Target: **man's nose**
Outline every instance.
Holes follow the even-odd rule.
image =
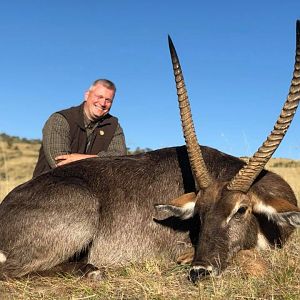
[[[100,99],[100,105],[102,106],[106,106],[107,102],[106,99],[102,99],[104,98]]]

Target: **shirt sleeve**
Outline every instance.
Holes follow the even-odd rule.
[[[127,154],[127,150],[124,133],[122,128],[119,123],[118,125],[115,132],[111,142],[108,147],[107,151],[100,151],[97,155],[101,157],[116,156],[126,155]]]
[[[49,118],[45,124],[43,130],[43,138],[42,142],[45,156],[52,169],[56,166],[55,157],[62,154],[66,154],[71,153],[70,129],[67,121],[62,115],[58,113],[53,113]]]

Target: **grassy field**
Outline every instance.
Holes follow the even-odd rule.
[[[296,231],[284,249],[270,250],[261,252],[268,267],[268,273],[262,277],[247,276],[247,271],[241,265],[234,262],[219,278],[209,278],[196,284],[192,284],[187,279],[188,266],[182,266],[170,261],[150,261],[139,264],[134,264],[116,269],[106,268],[106,278],[100,282],[93,282],[86,279],[70,276],[50,276],[46,277],[34,276],[4,282],[0,282],[0,299],[107,299],[249,299],[300,299],[300,232]],[[34,165],[36,161],[39,147],[39,143],[27,143],[19,142],[9,143],[0,140],[0,202],[6,194],[16,186],[31,178]],[[287,159],[272,159],[266,167],[279,174],[289,182],[300,200],[300,162]]]

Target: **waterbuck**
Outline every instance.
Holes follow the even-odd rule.
[[[56,168],[33,179],[17,187],[7,195],[0,205],[0,278],[19,277],[32,272],[47,270],[77,255],[83,256],[88,270],[87,276],[101,278],[100,267],[107,265],[112,266],[162,256],[181,257],[187,250],[186,246],[189,241],[194,245],[195,251],[189,276],[193,281],[205,275],[219,273],[227,266],[232,256],[240,250],[258,247],[282,246],[295,228],[300,225],[300,214],[297,204],[297,200],[291,188],[281,177],[263,168],[281,142],[292,120],[300,99],[300,22],[297,21],[297,38],[296,59],[293,78],[288,97],[273,130],[261,147],[247,163],[238,158],[198,144],[193,125],[188,98],[177,54],[170,38],[169,43],[186,146],[166,148],[132,156],[87,159]],[[166,210],[172,214],[164,219],[158,218],[152,219],[158,213],[153,206],[160,210]]]

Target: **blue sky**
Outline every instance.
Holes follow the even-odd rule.
[[[168,33],[172,38],[181,61],[192,109],[197,134],[200,143],[237,156],[252,155],[271,131],[286,98],[292,76],[295,52],[295,21],[300,18],[300,0],[209,1],[129,0],[109,1],[97,0],[80,0],[18,1],[13,0],[0,2],[0,32],[1,36],[0,51],[0,132],[27,138],[41,138],[43,124],[51,113],[81,103],[84,92],[96,78],[108,78],[115,82],[118,90],[111,113],[118,117],[125,133],[128,147],[133,149],[137,147],[154,149],[184,144],[179,118],[177,99],[167,41]],[[298,112],[285,138],[274,156],[300,159],[300,112]]]

